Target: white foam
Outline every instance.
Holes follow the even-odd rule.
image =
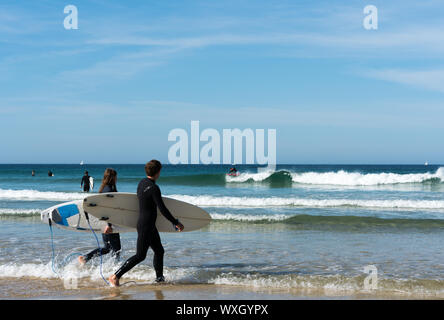
[[[57,276],[51,269],[51,261],[47,264],[28,263],[22,264],[18,264],[12,263],[0,265],[0,277],[10,277],[15,278],[26,277],[49,278],[56,278]]]
[[[444,201],[440,200],[405,200],[401,199],[395,200],[373,200],[351,199],[317,199],[295,198],[270,197],[268,198],[246,197],[229,197],[225,196],[221,197],[209,196],[169,195],[168,197],[187,202],[198,206],[207,207],[278,207],[287,206],[310,207],[318,207],[322,208],[348,206],[355,207],[389,209],[399,208],[402,209],[444,209]]]
[[[73,193],[62,192],[42,191],[23,189],[25,190],[20,190],[0,189],[0,199],[10,200],[33,201],[41,200],[54,201],[70,201],[83,199],[86,195],[83,193],[71,192]]]
[[[244,182],[252,180],[256,182],[262,181],[270,177],[274,172],[272,171],[262,171],[264,172],[252,173],[241,173],[237,176],[226,176],[226,181],[229,182]]]
[[[33,215],[40,214],[41,210],[42,209],[16,209],[4,208],[0,208],[0,216],[5,215]]]
[[[75,278],[80,279],[88,279],[92,281],[99,282],[103,281],[100,271],[99,259],[90,262],[81,268],[77,263],[77,259],[73,259],[69,263],[62,267],[55,266],[56,273],[51,269],[52,262],[44,263],[25,263],[21,264],[13,263],[4,264],[0,265],[0,277],[5,278],[12,278],[31,277],[45,279],[71,279]],[[198,281],[195,276],[196,268],[185,268],[173,269],[165,268],[164,272],[169,281],[178,282],[189,281]],[[130,280],[145,281],[154,282],[156,275],[153,268],[143,265],[139,265],[125,274],[125,281]],[[102,266],[102,274],[106,279],[120,267],[120,263],[116,264],[112,258],[104,258]]]
[[[246,274],[248,275],[239,276],[229,273],[228,274],[220,275],[209,281],[209,283],[213,283],[217,285],[224,285],[243,286],[257,288],[289,289],[320,289],[336,291],[355,291],[360,289],[354,278],[347,279],[341,276],[311,276],[285,275],[276,276],[254,275]]]
[[[275,215],[255,215],[235,214],[226,213],[228,214],[222,214],[210,213],[211,217],[216,220],[225,220],[246,221],[282,221],[289,218],[294,215],[277,214]]]
[[[439,179],[444,182],[444,168],[441,167],[434,173],[403,174],[389,173],[372,173],[364,174],[356,172],[347,172],[342,170],[335,172],[331,172],[321,173],[317,172],[295,173],[291,173],[293,183],[294,182],[304,184],[329,185],[354,186],[367,186],[378,185],[395,184],[420,183],[432,179]]]

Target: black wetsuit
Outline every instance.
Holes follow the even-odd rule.
[[[109,234],[102,233],[102,237],[105,247],[100,249],[98,248],[92,251],[83,257],[87,261],[96,256],[103,255],[107,254],[112,251],[112,254],[118,259],[120,255],[121,246],[120,237],[120,233],[107,233]],[[112,192],[117,192],[116,186],[112,185],[113,186],[106,185],[101,192],[103,193]],[[107,224],[110,226],[112,224]]]
[[[90,177],[89,175],[87,176],[83,176],[81,182],[81,186],[83,186],[83,190],[86,192],[89,192],[90,190]]]
[[[140,211],[137,226],[137,230],[138,234],[136,254],[127,260],[115,274],[119,278],[139,263],[145,259],[150,246],[154,252],[154,258],[153,262],[157,277],[163,277],[163,261],[164,251],[158,231],[155,225],[157,216],[157,206],[161,212],[173,225],[177,225],[179,221],[173,217],[169,210],[166,207],[162,199],[160,189],[153,180],[146,178],[141,180],[138,186],[137,193]]]

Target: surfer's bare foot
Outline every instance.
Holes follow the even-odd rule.
[[[114,274],[108,278],[109,282],[110,282],[111,286],[116,287],[120,286],[119,285],[119,280],[115,274]]]
[[[83,266],[86,262],[85,258],[83,256],[79,256],[78,259],[78,260],[81,266],[82,265]]]

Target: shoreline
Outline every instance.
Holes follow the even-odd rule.
[[[352,292],[323,289],[300,289],[296,288],[286,289],[270,289],[231,285],[209,284],[156,284],[144,282],[126,281],[127,285],[116,288],[103,286],[99,287],[92,286],[90,281],[81,281],[78,289],[66,289],[62,281],[57,279],[19,278],[1,278],[0,283],[1,292],[0,299],[9,300],[185,300],[307,300],[421,300],[444,299],[444,293],[440,295],[424,294],[412,294],[393,292]]]

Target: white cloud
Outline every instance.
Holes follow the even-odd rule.
[[[381,70],[372,70],[367,72],[366,75],[370,77],[392,82],[403,84],[426,89],[435,91],[444,92],[444,69],[424,70],[412,70],[390,69],[385,69]]]

